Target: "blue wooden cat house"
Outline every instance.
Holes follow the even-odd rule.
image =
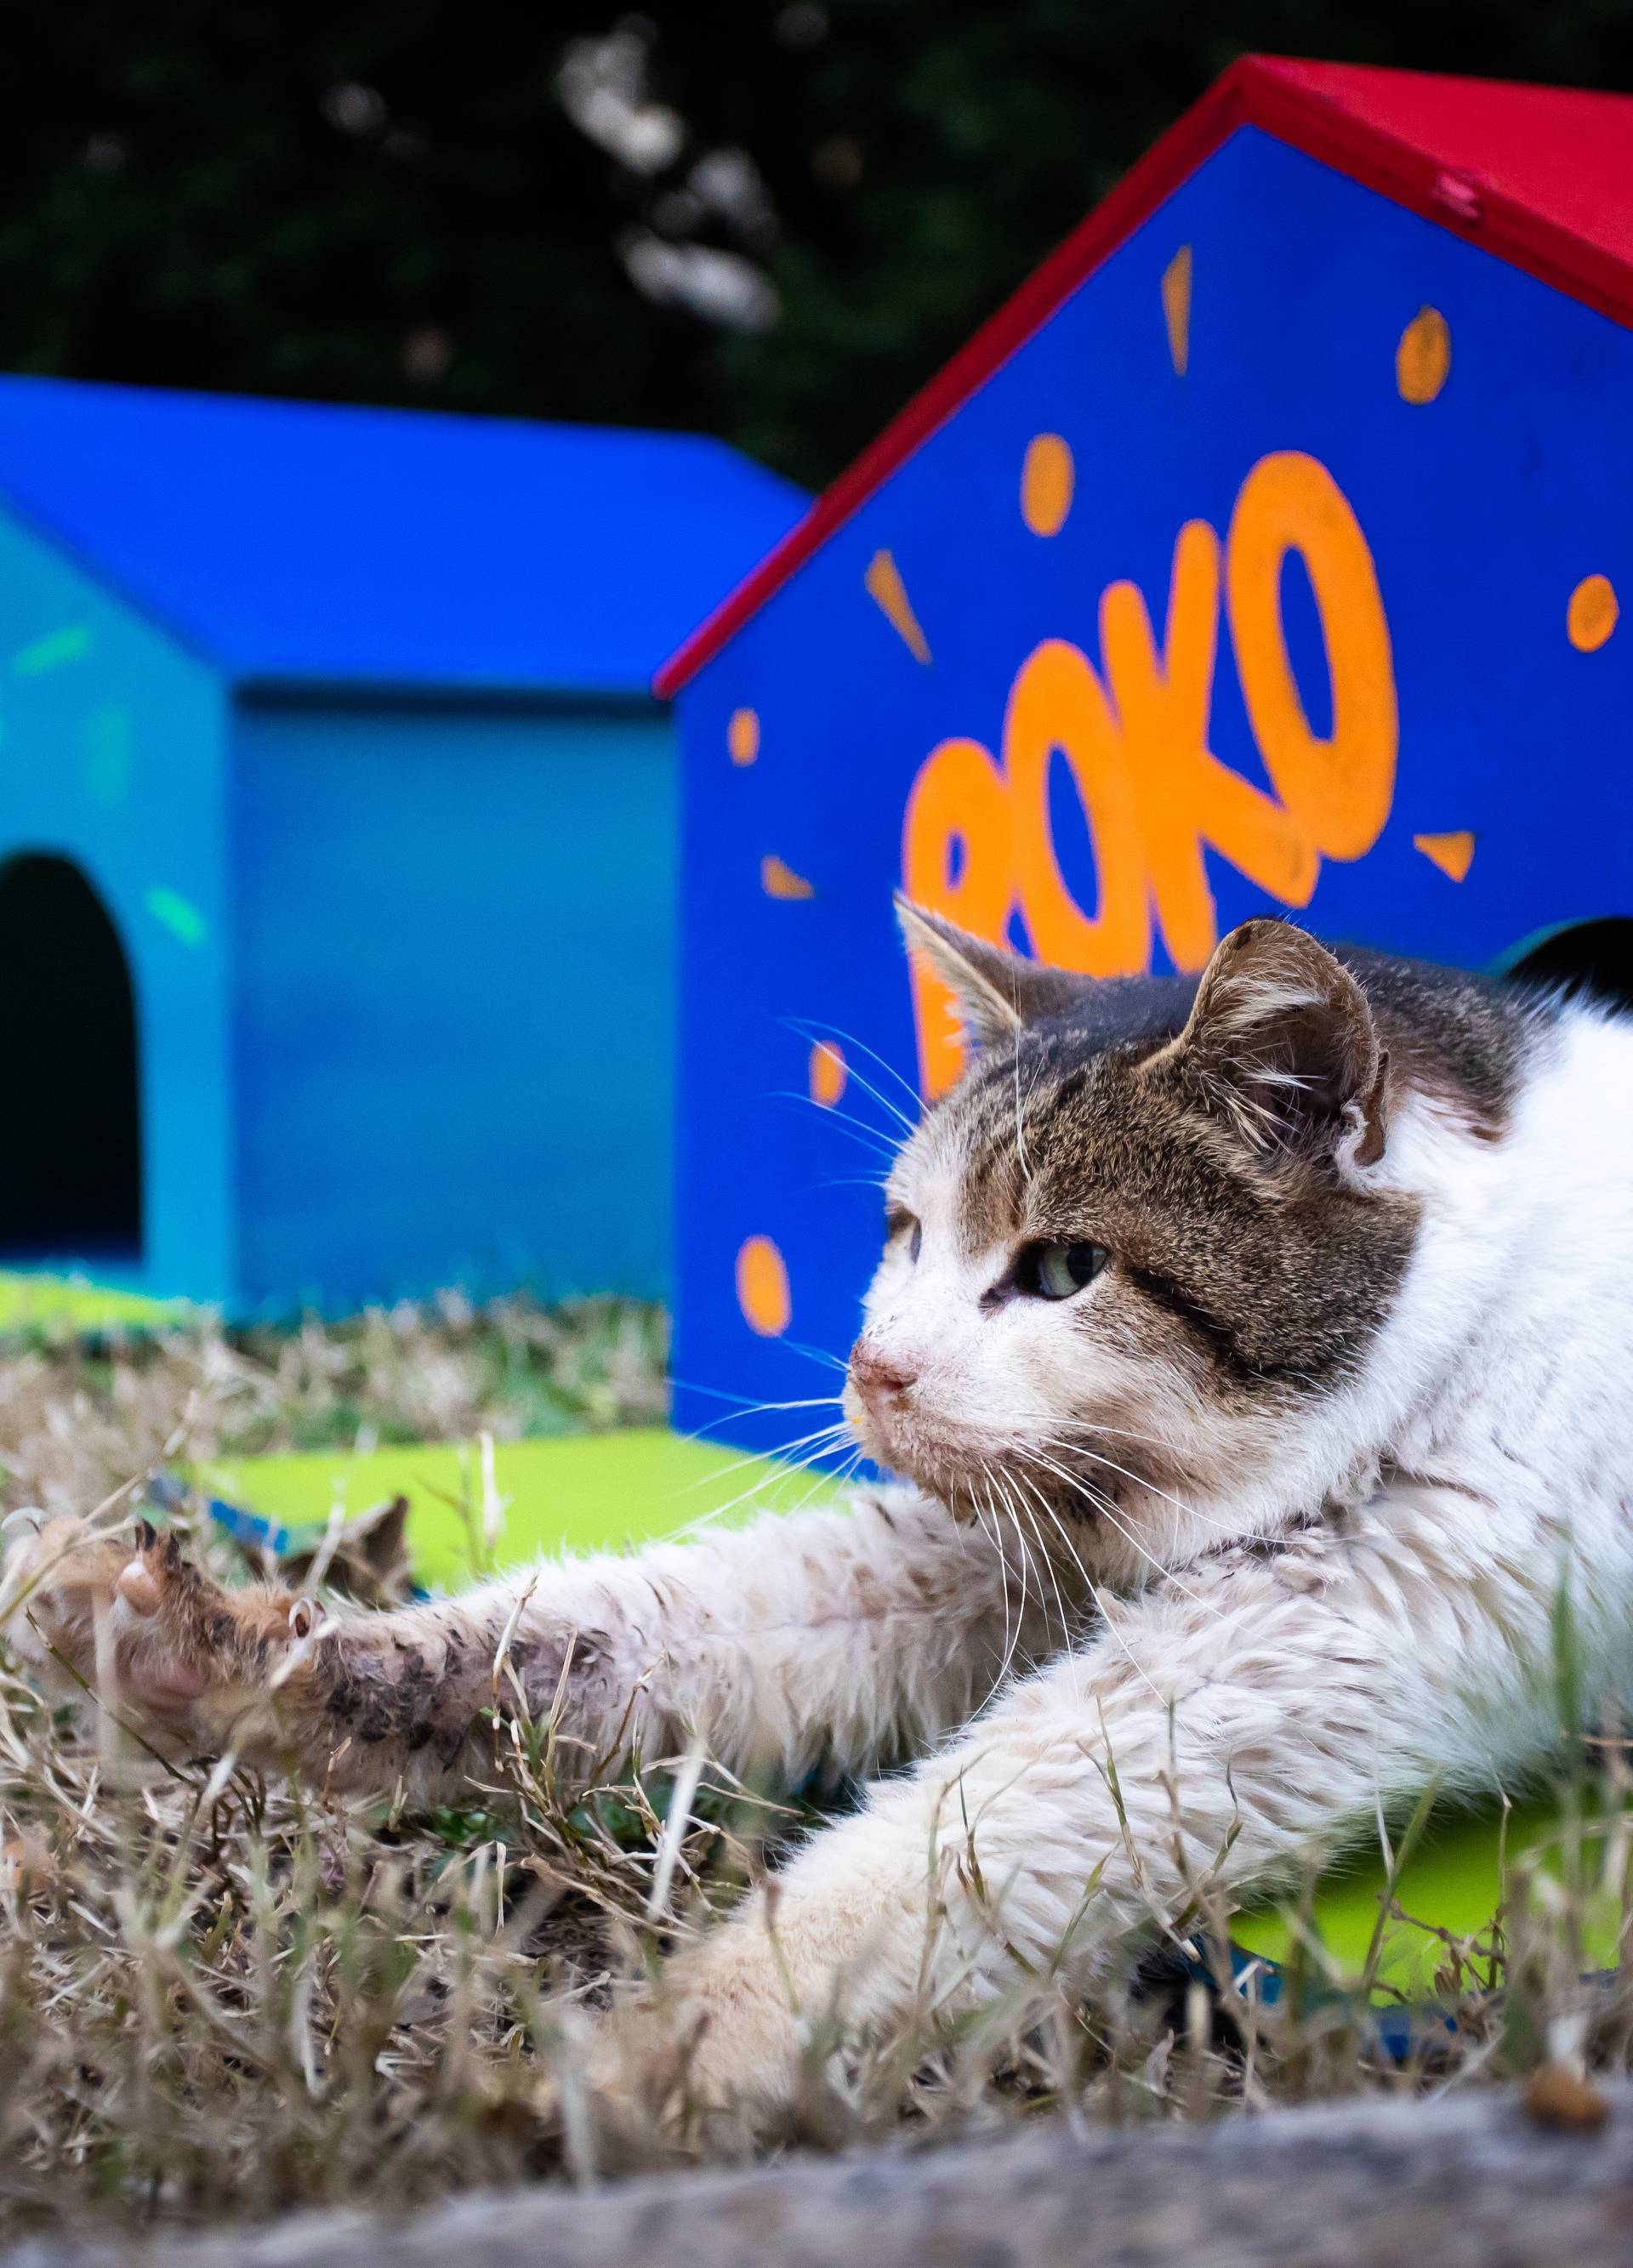
[[[684,784],[677,1351],[681,1418],[766,1442],[807,1431],[785,1415],[721,1419],[721,1394],[782,1404],[831,1390],[808,1352],[843,1352],[879,1242],[878,1174],[908,1088],[934,1094],[957,1073],[959,1047],[938,984],[902,962],[890,903],[898,887],[984,935],[1088,972],[1200,968],[1222,931],[1250,913],[1284,909],[1326,933],[1470,965],[1514,961],[1622,984],[1633,975],[1633,624],[1617,621],[1633,582],[1633,99],[1252,58],[1231,68],[673,659],[658,681],[680,703]]]
[[[91,1263],[102,1277],[255,1310],[314,1300],[331,1309],[452,1283],[657,1292],[668,1274],[675,825],[670,720],[649,693],[652,670],[685,628],[794,521],[798,493],[719,444],[703,438],[193,396],[16,379],[0,379],[0,1259]]]

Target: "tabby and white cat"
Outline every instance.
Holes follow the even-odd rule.
[[[903,1148],[889,1180],[888,1240],[851,1361],[845,1407],[861,1445],[913,1485],[624,1557],[550,1565],[462,1598],[375,1615],[210,1584],[168,1537],[87,1544],[49,1529],[12,1553],[12,1635],[42,1660],[47,1642],[174,1743],[299,1765],[331,1786],[453,1790],[489,1756],[496,1666],[590,1758],[618,1746],[671,1756],[697,1736],[739,1774],[876,1773],[859,1809],[812,1837],[764,1890],[671,1963],[660,1999],[619,2036],[639,2057],[688,2038],[693,2085],[766,2110],[794,2085],[805,2013],[877,2028],[927,1988],[954,2009],[1005,1992],[1065,1950],[1066,1973],[1087,1974],[1113,1940],[1183,1908],[1199,1879],[1245,1894],[1429,1786],[1513,1786],[1559,1739],[1556,1631],[1564,1586],[1581,1689],[1597,1703],[1633,1697],[1633,1022],[1367,953],[1332,953],[1283,923],[1245,924],[1196,980],[1090,981],[1023,962],[906,908],[907,939],[958,992],[979,1054]]]

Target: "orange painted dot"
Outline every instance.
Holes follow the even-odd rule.
[[[760,725],[757,711],[750,707],[740,707],[733,711],[728,722],[727,738],[728,754],[733,763],[743,768],[752,764],[757,757],[760,743]]]
[[[1466,880],[1473,862],[1478,839],[1471,830],[1453,830],[1449,832],[1416,834],[1412,838],[1415,848],[1452,881],[1459,884]]]
[[[1021,510],[1025,525],[1035,534],[1049,538],[1058,534],[1069,514],[1075,487],[1075,462],[1069,445],[1060,434],[1049,432],[1036,435],[1029,444],[1023,460],[1021,485]]]
[[[1595,652],[1609,639],[1619,620],[1619,604],[1614,586],[1607,576],[1596,572],[1585,578],[1572,591],[1568,606],[1567,628],[1571,644],[1581,652]]]
[[[1396,351],[1397,389],[1404,401],[1422,405],[1433,401],[1445,386],[1451,368],[1452,350],[1449,327],[1442,313],[1425,305],[1402,332]]]
[[[762,887],[767,896],[784,901],[806,901],[816,896],[815,886],[806,878],[799,874],[777,855],[770,854],[762,858],[760,871]]]
[[[847,1067],[842,1051],[836,1042],[819,1041],[810,1049],[809,1064],[809,1079],[811,1099],[820,1105],[831,1108],[838,1104],[843,1095],[847,1079]]]
[[[864,587],[920,664],[929,666],[932,657],[926,636],[917,618],[895,559],[889,549],[875,552],[863,575]]]
[[[1183,378],[1188,370],[1189,338],[1193,276],[1193,247],[1187,243],[1179,247],[1164,271],[1161,280],[1161,291],[1171,361],[1176,375]]]
[[[791,1318],[791,1303],[787,1269],[779,1248],[770,1238],[758,1234],[749,1237],[740,1248],[735,1266],[735,1289],[740,1307],[749,1326],[758,1335],[775,1337],[787,1330]]]

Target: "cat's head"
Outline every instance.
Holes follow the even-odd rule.
[[[1111,1539],[1139,1513],[1138,1543],[1101,1554],[1109,1562],[1200,1548],[1207,1540],[1180,1507],[1251,1487],[1256,1468],[1306,1443],[1364,1368],[1410,1259],[1419,1210],[1382,1164],[1390,1141],[1388,1059],[1366,997],[1349,970],[1311,937],[1282,921],[1251,920],[1224,939],[1201,979],[1087,980],[1023,961],[904,905],[906,941],[954,991],[976,1052],[961,1082],[928,1112],[897,1158],[887,1183],[887,1238],[846,1379],[846,1414],[866,1452],[954,1506],[1046,1526],[1051,1515]]]

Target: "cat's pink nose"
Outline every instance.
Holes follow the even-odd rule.
[[[851,1351],[849,1366],[851,1379],[860,1395],[868,1403],[904,1394],[916,1383],[918,1373],[898,1360],[888,1358],[860,1339]]]

